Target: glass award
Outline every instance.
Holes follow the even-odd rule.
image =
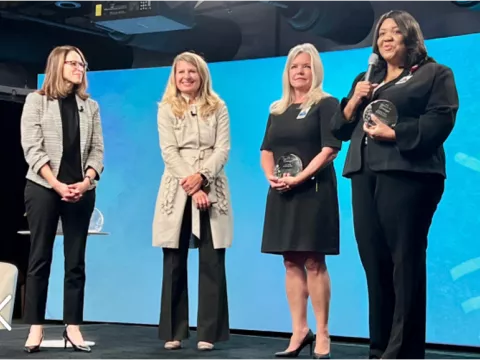
[[[375,123],[371,118],[372,114],[376,116],[379,120],[388,126],[394,128],[396,124],[398,119],[398,115],[397,110],[394,104],[387,100],[380,99],[372,102],[366,107],[363,113],[363,119],[369,126],[373,126]]]
[[[91,217],[88,230],[94,232],[101,232],[103,227],[104,221],[104,217],[102,213],[96,208],[95,207]],[[60,217],[57,227],[57,235],[63,235],[63,230],[62,221]]]
[[[275,176],[279,178],[283,177],[285,174],[289,174],[291,176],[295,176],[303,170],[303,165],[301,159],[297,155],[289,153],[291,154],[286,154],[280,157],[277,161],[274,172]]]
[[[92,214],[89,227],[89,231],[97,232],[101,232],[103,228],[104,221],[104,217],[102,213],[101,213],[99,209],[95,208]]]

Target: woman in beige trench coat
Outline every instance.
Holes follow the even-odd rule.
[[[153,224],[153,246],[163,247],[163,277],[159,337],[165,341],[165,349],[177,349],[181,347],[181,341],[189,336],[187,273],[187,257],[189,247],[199,248],[199,293],[197,327],[198,350],[212,350],[215,343],[229,339],[229,321],[225,266],[225,249],[231,246],[233,233],[232,211],[228,184],[224,169],[230,151],[230,128],[228,111],[225,104],[212,89],[210,74],[206,62],[198,55],[186,51],[175,58],[170,76],[158,113],[158,127],[161,151],[165,166],[158,195]]]

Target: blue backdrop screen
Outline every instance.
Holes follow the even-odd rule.
[[[100,104],[105,143],[105,171],[98,188],[96,206],[105,216],[104,231],[110,232],[109,236],[93,236],[88,239],[85,320],[145,324],[157,324],[159,317],[162,270],[162,250],[152,247],[152,222],[156,197],[163,168],[156,123],[157,104],[165,87],[170,68],[146,69],[89,73],[90,93]],[[480,246],[478,239],[480,192],[479,107],[480,89],[477,83],[480,71],[476,63],[480,34],[428,41],[427,46],[432,57],[454,69],[461,103],[456,126],[446,145],[448,178],[445,193],[435,217],[430,233],[428,256],[428,342],[478,345],[480,316]],[[268,188],[259,164],[259,149],[264,133],[270,103],[281,96],[281,77],[286,58],[275,58],[210,64],[214,87],[228,105],[231,118],[232,150],[226,170],[231,186],[234,215],[234,243],[227,253],[227,274],[231,328],[291,332],[289,312],[284,287],[284,270],[281,257],[259,253],[266,195]],[[330,328],[332,335],[368,337],[368,317],[366,284],[353,233],[350,182],[340,176],[348,144],[334,163],[337,170],[341,218],[341,255],[327,259],[332,282]],[[370,48],[321,54],[325,69],[325,90],[339,99],[347,94],[355,76],[366,68]],[[63,308],[63,238],[58,238],[55,246],[47,309],[48,319],[61,319]],[[196,326],[198,276],[198,252],[191,251],[189,257],[190,324]],[[316,327],[311,306],[308,313],[310,325]]]

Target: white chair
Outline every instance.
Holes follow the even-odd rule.
[[[0,262],[0,326],[0,330],[11,330],[10,326],[11,326],[13,314],[15,299],[18,275],[18,271],[17,267],[9,263]]]

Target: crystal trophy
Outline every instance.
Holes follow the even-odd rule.
[[[274,173],[276,177],[280,178],[287,174],[291,176],[295,176],[303,170],[303,165],[301,159],[295,154],[290,153],[282,156],[278,159],[275,168]]]
[[[380,99],[372,102],[366,107],[363,113],[363,120],[370,126],[376,125],[371,118],[372,115],[374,115],[382,122],[392,128],[394,128],[396,124],[398,119],[398,115],[397,110],[394,104],[387,100]]]
[[[101,232],[104,222],[104,217],[100,210],[96,208],[95,207],[91,217],[88,230],[94,232]],[[63,227],[61,218],[60,217],[57,227],[57,235],[63,235]]]

